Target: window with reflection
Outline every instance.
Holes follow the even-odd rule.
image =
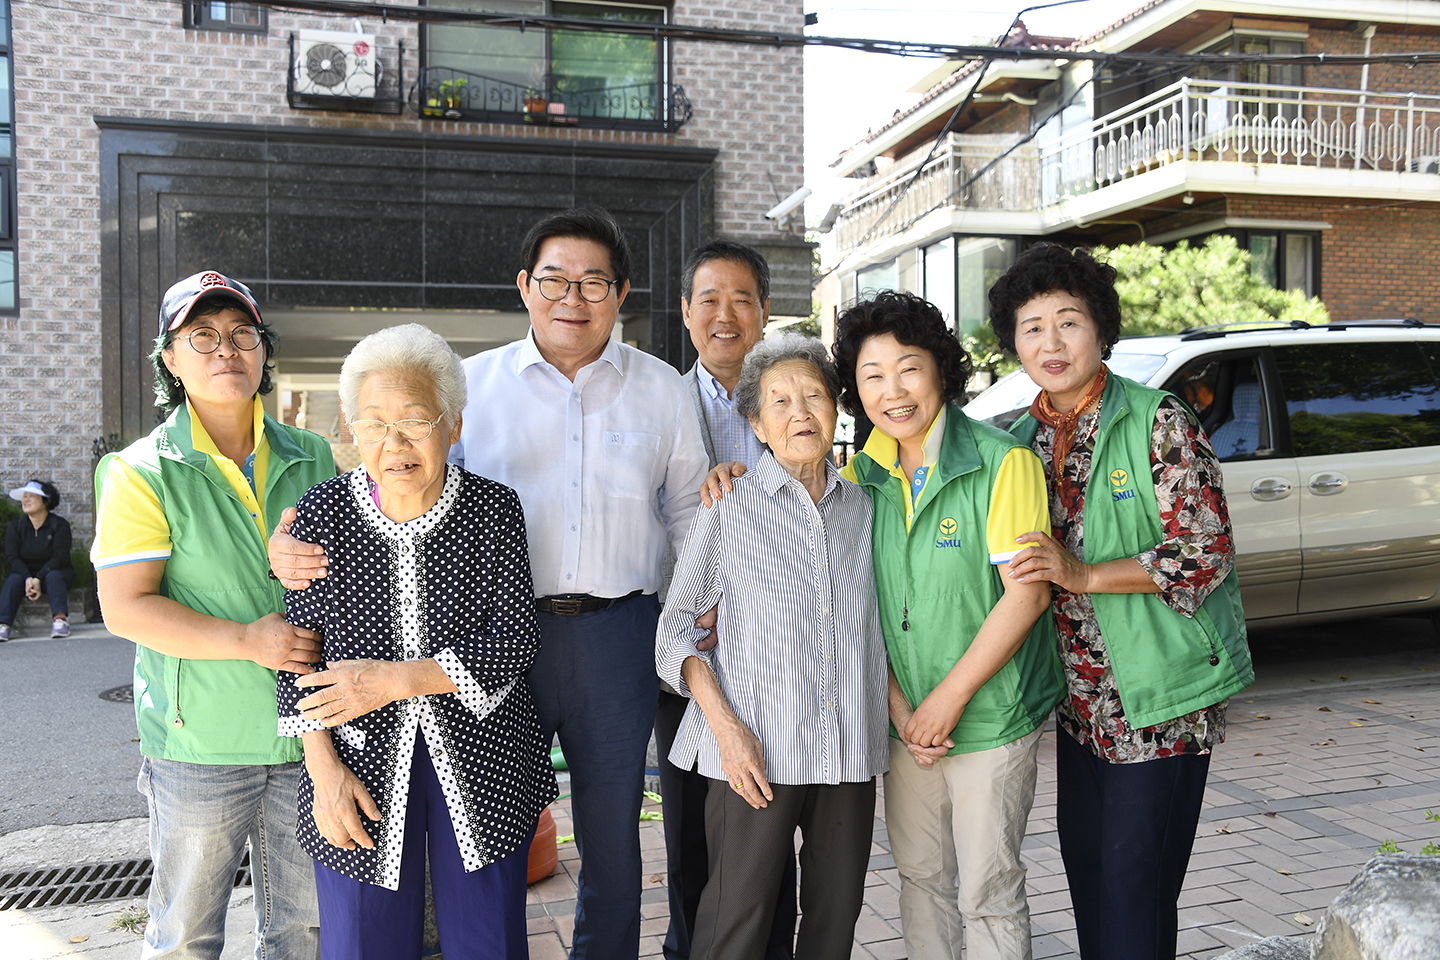
[[[185,27],[208,30],[264,33],[268,31],[267,11],[258,4],[250,3],[224,2],[220,0],[207,0],[207,2],[185,3]]]
[[[1248,248],[1251,258],[1251,274],[1275,289],[1299,291],[1307,297],[1319,296],[1318,271],[1319,238],[1317,233],[1247,230],[1241,241],[1242,248]]]
[[[657,120],[663,112],[661,85],[665,79],[664,44],[651,35],[575,30],[525,29],[473,23],[436,23],[425,26],[424,65],[444,74],[440,82],[464,81],[465,106],[470,109],[520,113],[535,109],[537,101],[564,106],[564,112],[551,108],[551,114],[612,117],[623,108],[625,120]],[[523,14],[658,25],[666,23],[666,7],[645,4],[570,2],[566,0],[425,0],[427,6],[483,12]]]
[[[1440,386],[1432,369],[1432,361],[1417,343],[1393,342],[1300,345],[1276,347],[1274,353],[1283,386],[1295,456],[1303,457],[1411,448],[1440,445]]]

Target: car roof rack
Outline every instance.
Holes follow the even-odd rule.
[[[1334,322],[1323,324],[1313,324],[1297,319],[1287,324],[1263,325],[1241,322],[1188,328],[1180,333],[1180,340],[1187,341],[1220,338],[1230,334],[1314,329],[1335,330],[1344,330],[1348,328],[1413,328],[1436,327],[1440,324],[1428,323],[1417,318],[1409,317],[1393,319],[1376,319]]]

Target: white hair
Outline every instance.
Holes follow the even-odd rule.
[[[340,373],[339,390],[342,407],[347,417],[354,417],[359,408],[359,395],[366,378],[378,373],[387,373],[416,377],[433,385],[440,401],[442,423],[449,427],[456,423],[467,402],[467,388],[460,358],[440,335],[422,325],[412,323],[382,329],[362,339],[345,358]]]

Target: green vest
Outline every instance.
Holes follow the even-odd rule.
[[[284,609],[284,589],[270,577],[266,545],[250,513],[208,454],[193,449],[191,417],[182,403],[161,426],[123,451],[103,458],[96,471],[96,503],[110,460],[121,459],[150,485],[160,502],[171,531],[172,549],[160,588],[161,594],[203,614],[247,624]],[[134,687],[142,754],[153,757],[194,763],[248,765],[298,761],[302,756],[300,739],[277,736],[276,672],[246,660],[196,660],[171,657],[137,644]],[[293,506],[311,486],[334,475],[334,460],[327,441],[322,436],[282,424],[266,415],[263,426],[270,449],[263,500],[267,522],[272,530],[284,509]]]
[[[873,506],[873,563],[883,629],[891,666],[908,701],[915,707],[943,680],[965,652],[1004,590],[999,573],[990,562],[986,533],[992,487],[1006,453],[1022,444],[1001,430],[969,420],[956,405],[947,408],[941,451],[910,529],[906,532],[903,483],[865,452],[852,459],[856,481],[871,495]],[[950,736],[955,744],[950,755],[982,751],[1012,742],[1040,727],[1065,689],[1050,617],[1043,615],[1012,659],[976,692]]]
[[[1237,575],[1233,571],[1215,587],[1193,618],[1179,614],[1154,594],[1090,594],[1128,721],[1135,729],[1161,723],[1220,702],[1250,685],[1254,678]],[[1151,472],[1152,430],[1161,401],[1170,395],[1111,373],[1104,391],[1089,486],[1083,507],[1085,561],[1093,563],[1136,556],[1153,548],[1165,538]],[[1010,431],[1031,446],[1040,424],[1026,413]]]

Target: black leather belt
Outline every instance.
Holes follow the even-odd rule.
[[[536,603],[538,611],[560,616],[574,616],[607,608],[615,604],[642,595],[643,591],[638,589],[622,597],[616,598],[603,598],[586,595],[558,596],[537,598]]]

